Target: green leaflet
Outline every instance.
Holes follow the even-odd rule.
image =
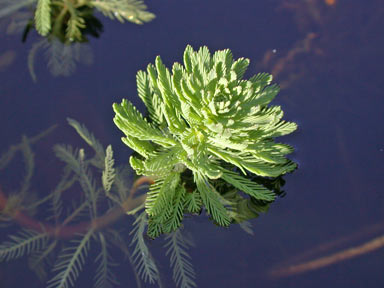
[[[91,5],[100,11],[106,16],[112,19],[116,19],[115,18],[121,22],[128,21],[132,22],[136,24],[142,24],[145,22],[149,22],[155,18],[155,14],[146,11],[147,7],[142,0],[113,0],[115,1],[107,0],[90,0],[90,5]]]
[[[215,190],[213,186],[209,184],[208,180],[202,175],[198,173],[194,173],[197,188],[200,193],[203,202],[206,208],[208,213],[212,216],[213,220],[221,226],[228,226],[230,223],[230,218],[223,204],[220,200],[220,196]]]
[[[147,195],[147,200],[145,204],[147,213],[151,216],[156,216],[161,217],[168,218],[170,211],[172,211],[172,201],[168,201],[173,199],[175,192],[180,180],[180,175],[177,173],[171,173],[166,177],[162,180],[161,185],[151,185],[151,188]]]
[[[235,187],[249,195],[257,199],[269,201],[273,201],[275,198],[275,194],[261,185],[241,176],[237,173],[235,172],[222,169],[223,174],[222,175],[222,179],[231,184]]]
[[[82,42],[83,38],[81,29],[86,28],[86,21],[81,15],[85,7],[92,9],[95,8],[100,11],[106,16],[112,19],[116,19],[121,22],[128,21],[138,24],[151,21],[155,18],[155,14],[146,11],[147,7],[141,0],[97,0],[71,1],[57,0],[59,1],[43,0],[37,0],[36,12],[34,17],[36,30],[43,36],[47,36],[51,31],[52,26],[53,28],[53,33],[58,33],[57,25],[62,25],[61,21],[67,21],[64,26],[66,27],[66,40]],[[61,13],[56,12],[61,9]],[[69,13],[66,16],[64,18],[65,13]]]
[[[66,32],[66,38],[70,40],[71,41],[78,40],[76,41],[81,41],[82,37],[82,29],[86,28],[85,22],[84,18],[77,16],[75,12],[70,19],[68,21]]]
[[[115,124],[123,131],[125,131],[127,136],[132,136],[138,139],[143,140],[150,140],[156,142],[157,144],[167,146],[176,144],[176,142],[162,134],[158,129],[156,129],[144,119],[141,113],[136,109],[131,102],[125,100],[119,105],[115,103],[113,106],[116,116],[114,119]]]
[[[51,0],[38,0],[35,17],[35,21],[36,29],[42,36],[46,36],[49,32],[51,28],[51,14],[50,16],[51,10]]]
[[[170,233],[177,230],[178,229],[181,223],[182,218],[183,220],[184,205],[183,198],[184,200],[186,191],[184,187],[179,185],[176,189],[175,192],[172,204],[172,207],[168,210],[170,210],[170,212],[166,221],[164,225],[164,232],[166,233]]]
[[[186,211],[190,213],[199,213],[201,209],[202,203],[202,201],[200,195],[197,191],[192,191],[194,192],[186,193],[185,197],[185,201],[184,206]]]
[[[266,73],[259,73],[248,80],[242,79],[249,65],[249,59],[244,58],[234,59],[231,51],[227,49],[210,53],[207,47],[200,47],[196,52],[189,44],[184,51],[183,64],[175,63],[171,71],[165,67],[159,55],[154,64],[148,64],[146,72],[140,70],[137,75],[138,94],[148,108],[148,119],[144,118],[125,98],[120,104],[114,103],[115,124],[127,136],[123,142],[145,158],[130,157],[131,166],[140,174],[155,177],[156,181],[148,194],[146,210],[149,217],[148,232],[153,238],[164,232],[174,231],[180,224],[183,213],[199,213],[203,205],[215,222],[222,226],[227,226],[232,222],[240,222],[257,216],[276,196],[272,190],[255,181],[254,175],[271,179],[295,170],[297,165],[285,156],[294,150],[288,145],[275,143],[273,138],[291,133],[298,128],[295,123],[284,121],[282,107],[269,105],[279,92],[279,87],[275,84],[271,84],[272,76]],[[249,199],[242,197],[222,197],[229,191],[236,193],[241,191],[248,195]]]

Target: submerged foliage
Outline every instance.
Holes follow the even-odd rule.
[[[85,127],[74,120],[68,119],[69,123],[92,149],[95,153],[86,153],[86,149],[60,144],[54,146],[55,155],[64,163],[61,178],[52,192],[42,198],[32,197],[31,190],[35,159],[31,146],[47,133],[43,133],[33,138],[23,137],[22,143],[13,146],[0,157],[0,170],[4,171],[19,152],[23,155],[26,168],[21,187],[11,194],[6,195],[0,186],[0,226],[7,226],[17,223],[23,227],[20,231],[10,236],[8,240],[0,244],[0,262],[16,259],[27,256],[29,265],[47,285],[48,288],[67,288],[76,286],[76,281],[85,265],[93,265],[95,273],[92,286],[96,288],[121,287],[112,268],[117,264],[116,255],[123,254],[131,263],[137,286],[141,288],[141,281],[162,286],[159,271],[147,243],[146,231],[148,223],[143,204],[146,194],[136,195],[137,182],[132,186],[129,167],[119,167],[115,165],[112,148],[109,144],[106,149]],[[187,250],[192,244],[182,236],[181,230],[165,239],[166,254],[169,254],[170,264],[174,271],[174,279],[178,286],[185,288],[196,287],[195,275]],[[116,220],[124,215],[132,218],[131,226],[124,230],[113,224]],[[5,234],[6,230],[2,227],[1,233]],[[71,198],[68,204],[68,194]]]
[[[149,217],[148,234],[154,238],[163,233],[170,233],[180,227],[184,213],[199,213],[203,206],[217,225],[227,226],[232,222],[240,222],[257,216],[259,212],[266,211],[268,204],[275,199],[276,193],[263,184],[264,179],[272,180],[295,169],[297,164],[284,157],[294,150],[288,145],[275,142],[273,138],[291,133],[298,128],[296,124],[282,120],[283,112],[279,106],[268,105],[280,91],[276,84],[271,84],[272,76],[266,73],[260,73],[247,80],[242,79],[250,61],[244,57],[234,60],[229,49],[218,51],[211,55],[207,47],[201,47],[198,51],[194,51],[191,46],[187,46],[184,53],[184,65],[175,62],[171,71],[164,66],[160,57],[156,58],[155,65],[149,64],[146,72],[140,70],[137,74],[137,85],[138,95],[147,107],[149,117],[145,118],[130,102],[124,99],[120,104],[114,103],[113,108],[116,114],[114,120],[115,124],[125,135],[123,142],[138,153],[130,157],[130,164],[138,174],[153,177],[156,182],[151,185],[145,204],[146,211]]]

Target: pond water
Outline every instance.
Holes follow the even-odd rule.
[[[273,103],[282,106],[286,120],[298,122],[299,130],[278,140],[294,146],[295,152],[289,157],[300,164],[298,170],[284,177],[286,195],[272,204],[268,212],[251,221],[254,236],[233,225],[227,229],[216,227],[203,215],[185,220],[184,229],[196,245],[189,250],[196,275],[197,287],[384,287],[383,265],[384,197],[382,191],[384,164],[384,103],[383,92],[384,4],[379,0],[364,1],[350,0],[277,0],[265,1],[191,0],[168,1],[145,1],[157,18],[143,25],[113,21],[98,13],[105,28],[99,39],[90,38],[89,49],[83,57],[93,57],[92,65],[79,64],[69,77],[53,76],[48,68],[44,49],[37,52],[34,61],[35,82],[32,78],[28,66],[28,57],[33,45],[42,38],[34,31],[29,34],[26,43],[21,43],[21,34],[6,34],[10,21],[7,17],[0,19],[0,153],[5,152],[12,145],[20,142],[22,135],[33,136],[57,123],[56,130],[33,146],[36,174],[31,181],[30,191],[41,197],[55,187],[62,173],[52,149],[55,143],[66,143],[78,147],[88,147],[67,123],[67,117],[75,119],[86,126],[104,146],[112,144],[117,165],[127,163],[131,152],[120,140],[122,134],[113,123],[112,104],[126,98],[145,111],[136,91],[136,72],[143,69],[159,55],[168,68],[176,61],[180,62],[187,43],[196,48],[206,44],[211,52],[229,47],[235,58],[245,57],[251,60],[245,79],[259,72],[270,72],[282,89]],[[0,264],[0,287],[46,287],[27,267],[25,259]],[[163,287],[175,287],[162,240],[147,241],[161,272]],[[24,164],[21,158],[0,174],[0,185],[7,194],[16,190],[23,178]],[[128,259],[119,258],[114,271],[121,284],[116,287],[137,287]],[[93,287],[94,272],[87,263],[74,287]],[[0,240],[4,241],[17,230],[18,225],[1,227]],[[121,230],[128,222],[122,220],[118,224]],[[98,245],[90,247],[90,255],[96,251]]]

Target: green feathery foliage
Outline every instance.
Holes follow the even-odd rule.
[[[47,36],[51,28],[51,1],[49,0],[38,0],[35,15],[35,24],[36,30],[43,36]]]
[[[284,156],[294,151],[290,146],[274,142],[274,138],[291,133],[298,128],[296,124],[282,120],[283,112],[279,106],[268,105],[280,91],[276,84],[271,84],[272,76],[266,73],[260,73],[247,80],[242,79],[250,61],[244,57],[234,60],[229,49],[218,51],[211,55],[207,47],[201,47],[198,51],[194,51],[191,46],[187,46],[184,53],[184,65],[175,62],[171,71],[164,66],[160,57],[156,58],[155,65],[149,64],[146,72],[140,70],[137,74],[137,86],[138,94],[147,107],[149,117],[145,118],[130,102],[124,99],[120,104],[114,103],[113,108],[116,114],[114,120],[115,124],[125,135],[123,142],[139,154],[130,157],[130,164],[138,174],[154,177],[155,183],[151,186],[146,202],[146,211],[148,215],[148,235],[155,238],[162,233],[175,231],[180,225],[184,212],[198,212],[204,206],[215,222],[221,226],[227,226],[231,223],[250,219],[250,211],[255,218],[258,212],[265,211],[267,204],[275,200],[275,192],[254,180],[255,176],[273,178],[292,171],[296,168],[296,164]],[[243,196],[235,197],[228,191],[241,191],[248,195],[247,200]],[[248,214],[242,217],[239,212]]]
[[[143,24],[144,22],[148,22],[154,19],[155,15],[147,11],[146,12],[147,7],[143,1],[137,0],[92,0],[91,5],[102,12],[106,16],[112,19],[116,19],[123,23],[125,19],[136,24]]]
[[[23,42],[27,41],[28,36],[34,29],[43,37],[38,41],[34,42],[28,56],[28,68],[33,81],[37,82],[37,76],[35,72],[35,57],[41,50],[45,50],[45,55],[47,59],[48,68],[53,76],[68,76],[74,72],[78,63],[86,64],[88,65],[92,63],[92,52],[89,46],[83,44],[89,42],[89,37],[99,38],[103,30],[103,24],[99,19],[100,13],[112,19],[116,19],[122,22],[126,21],[140,25],[152,21],[156,16],[147,10],[147,6],[140,0],[25,0],[0,0],[0,18],[11,15],[19,10],[28,10],[28,12],[24,12],[20,23],[24,23],[25,27],[21,36]],[[16,33],[21,33],[20,29]]]
[[[154,14],[147,11],[147,7],[142,0],[61,0],[55,1],[47,0],[32,0],[28,1],[23,1],[22,5],[15,5],[9,2],[8,7],[3,8],[4,12],[0,12],[0,16],[22,8],[36,1],[36,8],[33,23],[36,30],[41,36],[54,36],[64,43],[77,42],[88,41],[84,34],[87,33],[97,37],[102,30],[102,23],[93,15],[95,9],[112,19],[116,19],[121,22],[128,21],[137,24],[142,24],[145,22],[149,22],[155,18]],[[26,34],[30,30],[31,24],[29,23],[26,29]]]

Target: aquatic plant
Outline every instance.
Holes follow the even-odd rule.
[[[23,155],[26,169],[21,187],[12,193],[5,193],[0,187],[0,223],[3,235],[6,227],[16,223],[22,227],[20,231],[9,236],[9,240],[0,244],[0,262],[7,261],[27,256],[29,264],[42,280],[47,281],[48,288],[65,288],[74,286],[86,262],[91,264],[94,259],[94,288],[119,287],[117,279],[113,269],[117,262],[113,257],[117,248],[130,261],[137,283],[137,287],[141,287],[141,281],[156,284],[162,287],[159,271],[148,246],[146,237],[147,217],[143,209],[146,194],[137,190],[153,180],[147,177],[140,177],[131,185],[132,175],[128,166],[116,167],[111,146],[105,148],[83,125],[69,118],[69,123],[95,152],[93,156],[82,148],[78,149],[68,145],[59,144],[54,146],[55,155],[64,163],[62,177],[49,195],[33,195],[31,187],[35,163],[31,145],[53,129],[31,138],[23,136],[21,143],[13,146],[0,157],[0,170],[4,171],[19,152]],[[174,271],[174,280],[178,287],[196,287],[195,274],[187,250],[192,244],[180,231],[168,235],[165,239],[166,254],[170,257],[170,264]],[[126,229],[114,225],[116,220],[123,216],[133,218],[131,225],[125,225]],[[68,192],[75,196],[68,201]],[[47,219],[47,210],[50,214]]]
[[[202,47],[196,52],[188,45],[184,53],[184,66],[175,62],[171,73],[157,56],[155,65],[149,64],[146,72],[140,70],[137,75],[138,93],[148,109],[148,120],[129,101],[123,100],[121,104],[114,104],[115,123],[124,133],[123,142],[136,151],[130,158],[130,164],[138,174],[134,183],[130,186],[127,165],[116,168],[112,147],[105,147],[82,125],[70,118],[68,122],[95,152],[91,157],[83,148],[77,149],[69,145],[54,145],[55,155],[64,163],[62,177],[53,191],[44,197],[32,197],[30,186],[35,165],[31,144],[47,133],[31,138],[24,136],[21,144],[13,146],[0,157],[0,170],[5,169],[18,151],[22,152],[26,165],[26,172],[19,192],[5,194],[0,188],[0,219],[2,226],[18,223],[24,228],[19,233],[9,236],[9,240],[0,244],[0,262],[28,256],[31,265],[41,278],[47,278],[48,266],[54,265],[46,286],[50,288],[73,287],[86,261],[93,256],[97,264],[95,268],[94,287],[114,287],[117,281],[113,271],[112,247],[119,248],[132,264],[138,287],[141,280],[162,286],[159,271],[146,243],[146,235],[155,238],[165,233],[166,253],[169,257],[176,285],[183,288],[196,287],[194,270],[187,251],[193,243],[182,235],[181,224],[185,213],[200,214],[204,208],[215,223],[222,227],[237,222],[247,233],[253,233],[247,220],[257,217],[260,212],[265,212],[277,196],[281,194],[282,176],[296,168],[296,164],[285,157],[294,150],[288,145],[274,142],[275,137],[289,134],[297,128],[296,124],[282,120],[283,114],[280,107],[268,105],[279,91],[270,74],[260,73],[247,80],[242,79],[250,60],[243,58],[233,60],[230,50],[217,51],[211,56],[207,47]],[[126,233],[112,224],[122,216],[130,216],[134,218]],[[47,205],[51,207],[49,220],[36,220],[43,215],[37,213],[42,206],[46,210]],[[70,190],[76,190],[78,197],[69,205],[64,196]],[[142,184],[147,184],[148,192],[137,193]]]
[[[96,12],[100,12],[104,15],[112,19],[116,19],[121,22],[128,21],[137,24],[143,24],[154,19],[155,15],[147,10],[147,7],[142,0],[59,0],[55,1],[49,0],[0,0],[0,18],[8,16],[12,19],[8,33],[22,33],[22,41],[25,42],[30,32],[35,29],[43,38],[33,44],[28,57],[28,66],[31,76],[34,81],[37,79],[34,67],[35,54],[41,49],[45,49],[48,62],[48,68],[54,76],[68,76],[76,69],[76,63],[81,63],[88,64],[92,63],[92,56],[91,49],[83,44],[89,41],[88,37],[90,36],[98,38],[103,31],[103,23],[95,16]],[[33,7],[32,11],[21,13],[22,9]],[[17,16],[13,17],[17,11]]]
[[[128,21],[137,24],[142,24],[150,21],[156,16],[147,11],[147,7],[142,0],[59,0],[55,1],[49,0],[0,0],[0,18],[6,16],[26,7],[34,5],[34,17],[28,23],[25,29],[23,38],[25,39],[30,30],[34,28],[40,35],[52,38],[56,38],[64,43],[75,42],[82,42],[87,41],[86,34],[91,35],[97,38],[102,30],[102,24],[94,15],[95,9],[111,19],[116,19],[121,22]]]
[[[195,52],[191,46],[187,46],[183,55],[184,65],[175,62],[170,72],[158,55],[154,64],[148,64],[146,72],[140,70],[137,74],[137,90],[148,111],[148,118],[144,118],[131,102],[123,99],[121,104],[112,104],[115,112],[114,122],[125,135],[121,140],[137,153],[130,157],[130,163],[138,175],[145,175],[153,178],[145,203],[145,209],[148,216],[148,235],[154,238],[163,233],[170,233],[179,229],[184,213],[199,213],[204,207],[215,223],[221,226],[227,226],[232,222],[240,222],[257,216],[259,212],[265,211],[276,196],[275,192],[262,183],[266,179],[276,178],[295,169],[297,165],[285,156],[294,150],[288,145],[275,142],[273,138],[291,133],[298,128],[296,124],[282,120],[283,112],[279,106],[268,105],[280,91],[276,84],[271,84],[272,76],[266,73],[260,73],[247,80],[242,79],[250,61],[244,57],[234,60],[230,49],[216,51],[212,56],[206,46]]]

